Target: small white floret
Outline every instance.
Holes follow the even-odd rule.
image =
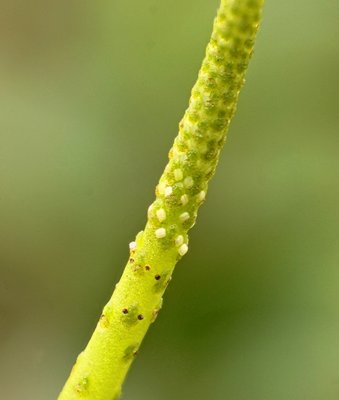
[[[189,199],[188,200],[188,196],[189,195],[185,194],[181,196],[181,201],[182,205],[186,205],[187,204]]]
[[[129,249],[132,251],[136,249],[137,245],[135,241],[131,242],[129,244]]]
[[[177,247],[181,246],[184,242],[184,237],[181,235],[180,235],[176,237],[175,242],[175,243]]]
[[[182,244],[178,250],[179,254],[182,256],[183,256],[188,252],[188,248],[187,244]]]
[[[162,193],[163,195],[165,191],[165,187],[166,187],[164,182],[160,182],[157,187],[157,189],[158,193],[162,195]]]
[[[193,178],[189,176],[187,177],[186,177],[184,181],[184,185],[188,188],[191,188],[193,186],[194,182]]]
[[[162,208],[156,211],[156,213],[157,217],[159,221],[159,222],[163,222],[166,218],[166,211]]]
[[[181,181],[183,178],[183,173],[181,169],[175,169],[174,172],[174,177],[176,181]]]
[[[198,195],[198,199],[200,202],[205,200],[206,194],[206,192],[205,191],[201,191]]]
[[[153,209],[153,204],[151,204],[148,208],[147,214],[149,218],[151,218]]]
[[[182,213],[179,217],[180,221],[183,222],[189,219],[190,217],[189,213],[187,212]]]
[[[168,197],[172,195],[173,189],[171,186],[167,186],[164,191],[165,196]]]
[[[161,239],[159,238],[164,238],[166,235],[166,229],[164,228],[160,228],[156,230],[155,233],[156,238]]]

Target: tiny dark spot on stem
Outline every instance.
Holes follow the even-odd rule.
[[[134,357],[137,356],[138,352],[138,350],[137,350],[133,352],[133,355]]]
[[[107,328],[109,325],[109,321],[106,315],[103,313],[100,317],[100,326],[103,328]]]
[[[123,359],[125,361],[131,360],[132,357],[135,356],[138,351],[139,345],[137,344],[132,344],[126,348],[124,352]]]
[[[89,383],[89,379],[86,377],[85,377],[79,381],[75,388],[76,390],[81,396],[85,394],[88,389]]]
[[[143,320],[144,318],[145,317],[141,314],[139,314],[137,318],[139,319],[137,320]]]
[[[129,259],[130,263],[134,263],[134,258],[131,258]]]
[[[149,265],[146,265],[145,268],[148,272],[150,269],[151,269]]]
[[[158,273],[156,276],[155,274],[155,279],[158,280],[160,280],[161,277]]]
[[[128,314],[128,310],[129,309],[125,308],[122,310],[123,314]]]

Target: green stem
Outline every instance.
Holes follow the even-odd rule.
[[[130,257],[123,274],[111,298],[105,307],[95,330],[85,350],[79,355],[68,380],[59,396],[59,400],[87,399],[94,400],[113,400],[120,396],[123,381],[149,327],[156,317],[162,305],[162,296],[171,278],[175,265],[188,250],[188,230],[194,225],[199,207],[205,199],[209,180],[213,175],[217,164],[220,151],[226,139],[226,135],[230,121],[235,112],[239,92],[244,81],[244,77],[253,49],[255,37],[259,24],[264,0],[222,0],[214,25],[211,39],[196,83],[193,88],[189,106],[179,126],[179,133],[169,154],[169,161],[156,189],[156,198],[148,211],[148,219],[145,229],[137,235],[136,240],[130,244]]]

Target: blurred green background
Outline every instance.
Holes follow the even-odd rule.
[[[55,399],[65,380],[76,357],[87,342],[103,307],[120,275],[128,255],[128,243],[144,225],[148,205],[152,202],[155,184],[163,168],[207,44],[218,0],[127,1],[33,0],[0,0],[0,104],[1,108],[0,167],[0,399],[37,400]],[[179,264],[165,298],[163,311],[150,331],[124,386],[125,400],[225,400],[333,400],[339,398],[339,178],[339,93],[339,1],[267,1],[263,24],[234,122],[216,175],[196,227],[192,230],[189,255]]]

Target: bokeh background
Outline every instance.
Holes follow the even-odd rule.
[[[55,400],[78,353],[85,347],[103,307],[120,275],[128,255],[128,243],[144,225],[148,207],[194,83],[209,35],[219,0],[182,0],[160,1],[0,0],[0,310],[0,398],[8,400]],[[339,1],[267,1],[263,24],[240,102],[218,170],[191,237],[189,254],[180,262],[166,294],[163,311],[149,333],[125,384],[123,400],[225,400],[330,400],[339,399],[339,179],[339,92]]]

